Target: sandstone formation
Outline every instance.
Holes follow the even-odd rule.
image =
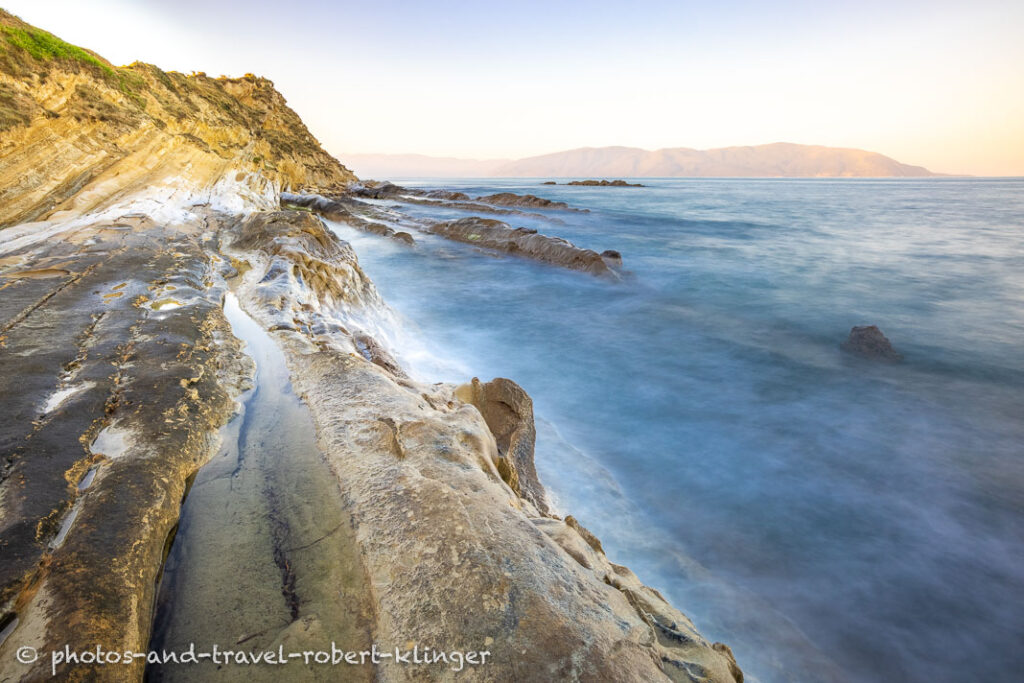
[[[342,189],[356,177],[324,151],[268,80],[254,77],[212,79],[202,74],[187,76],[140,63],[118,68],[85,51],[66,44],[4,12],[0,17],[4,49],[0,54],[0,135],[0,226],[33,221],[45,216],[100,211],[133,188],[148,190],[157,202],[189,195],[196,204],[215,196],[234,195],[265,204],[271,203],[280,189],[310,187]],[[228,192],[211,192],[215,184]]]
[[[466,201],[470,200],[470,196],[462,192],[443,190],[432,190],[423,195],[429,198],[444,199],[454,201]]]
[[[308,209],[330,220],[341,222],[361,230],[382,236],[395,239],[412,246],[416,242],[408,232],[397,231],[382,222],[369,219],[364,213],[354,209],[352,203],[337,199],[332,199],[316,194],[296,194],[281,192],[280,196],[281,208],[291,208]]]
[[[144,218],[123,217],[115,222],[100,220],[63,233],[60,240],[4,251],[0,282],[0,381],[4,418],[0,423],[0,609],[19,623],[0,651],[0,672],[18,677],[25,672],[12,667],[14,645],[52,649],[67,643],[106,643],[112,648],[144,650],[148,640],[152,606],[166,545],[171,539],[190,477],[214,452],[218,428],[234,410],[233,400],[252,372],[220,310],[225,287],[202,243],[202,224],[169,227]]]
[[[528,194],[526,195],[519,195],[508,192],[504,192],[486,196],[478,197],[477,200],[483,202],[503,206],[511,206],[550,209],[566,210],[570,208],[566,202],[554,201]]]
[[[621,268],[623,261],[621,253],[615,250],[605,250],[600,255],[603,260],[609,265],[614,268]]]
[[[498,220],[470,217],[454,221],[409,221],[410,229],[433,234],[455,241],[471,244],[478,247],[517,255],[550,264],[614,279],[621,278],[622,255],[614,250],[606,250],[600,255],[590,250],[579,248],[564,239],[540,234],[535,230],[512,227]],[[395,239],[413,246],[415,240],[409,232],[397,231],[381,220],[370,218],[372,207],[362,206],[352,196],[365,196],[358,190],[334,199],[311,193],[305,194],[281,193],[281,207],[310,210],[330,220],[340,222],[364,231]],[[464,203],[456,202],[460,209]],[[385,190],[392,194],[396,190]]]
[[[387,200],[408,204],[450,208],[478,213],[487,213],[499,215],[519,215],[559,222],[557,218],[544,214],[523,212],[518,207],[565,210],[586,212],[586,209],[573,209],[561,202],[555,202],[530,195],[519,195],[512,193],[500,193],[486,197],[470,198],[466,193],[440,189],[428,191],[416,188],[409,188],[397,185],[387,181],[359,181],[349,185],[346,190],[346,196],[374,200]]]
[[[902,355],[896,352],[888,339],[877,326],[872,325],[868,326],[857,326],[853,327],[847,339],[841,345],[842,350],[865,358],[889,361],[897,361],[902,359]]]
[[[470,384],[459,387],[454,393],[460,399],[477,407],[495,438],[499,456],[497,466],[502,478],[517,495],[530,501],[543,515],[549,512],[543,488],[539,480],[534,464],[534,448],[536,436],[533,417],[532,401],[525,391],[511,380],[499,378],[483,384],[475,377]]]
[[[730,648],[704,639],[688,619],[627,569],[608,560],[598,540],[573,517],[560,518],[549,509],[533,463],[534,429],[530,397],[510,379],[457,386],[414,382],[386,343],[392,315],[352,250],[314,211],[357,226],[373,220],[351,174],[322,150],[267,80],[173,75],[145,65],[119,68],[2,13],[2,103],[0,237],[0,556],[0,680],[49,680],[50,660],[21,664],[13,656],[18,647],[146,651],[155,618],[168,625],[157,641],[246,650],[322,648],[334,638],[345,648],[422,646],[490,652],[488,663],[456,673],[446,666],[357,665],[342,672],[346,680],[743,681]],[[473,218],[426,228],[458,239],[613,278],[612,258],[497,221]],[[270,667],[151,668],[152,680],[338,680],[339,671],[300,664],[286,670]],[[141,681],[142,660],[127,665],[59,664],[58,681]],[[254,495],[221,519],[215,504],[180,520],[183,501],[225,503],[230,490]],[[198,540],[214,548],[213,557],[174,551]],[[271,434],[295,434],[294,440],[264,441],[245,410]],[[161,586],[168,552],[177,558]],[[289,420],[290,431],[273,430],[274,420]],[[250,325],[271,348],[259,349]],[[379,185],[371,190],[385,196],[399,192]]]
[[[431,226],[427,231],[449,239],[528,258],[616,280],[621,279],[621,274],[596,252],[577,247],[566,240],[541,234],[531,228],[514,228],[499,220],[471,217],[447,222],[440,222]]]

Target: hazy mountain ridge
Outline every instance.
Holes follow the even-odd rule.
[[[774,143],[764,145],[731,147],[703,150],[687,148],[666,148],[653,151],[629,147],[588,147],[514,160],[463,160],[412,155],[347,154],[344,159],[362,177],[634,177],[926,177],[938,175],[922,167],[904,164],[882,154],[865,150],[785,143]]]

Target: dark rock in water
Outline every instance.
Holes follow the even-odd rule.
[[[469,195],[461,192],[445,190],[434,190],[426,193],[424,196],[435,199],[442,199],[454,201],[466,201],[470,200]]]
[[[578,247],[566,240],[541,234],[533,229],[513,228],[500,220],[470,217],[454,221],[440,222],[428,227],[426,231],[452,240],[513,254],[559,266],[617,280],[622,277],[595,251]]]
[[[495,438],[501,460],[496,464],[503,480],[521,497],[533,503],[541,513],[548,514],[548,508],[544,490],[536,471],[534,463],[535,431],[532,400],[520,386],[509,379],[499,378],[483,384],[478,378],[473,378],[472,383],[457,390],[457,396],[477,407]]]
[[[888,339],[876,325],[868,326],[853,326],[847,340],[841,344],[841,350],[867,358],[893,361],[902,360],[902,355],[896,352]]]
[[[613,267],[621,268],[623,262],[621,253],[615,250],[605,250],[600,254],[602,258],[607,263]]]
[[[609,187],[644,187],[644,185],[638,183],[632,184],[622,180],[616,180],[610,181],[602,179],[603,180],[594,180],[572,181],[566,184],[573,186],[586,186]]]
[[[415,244],[414,239],[410,233],[402,231],[403,232],[396,232],[391,236],[395,239],[406,243],[411,246]]]
[[[531,195],[519,195],[507,192],[504,192],[476,198],[480,201],[503,206],[509,206],[554,209],[570,209],[567,203],[545,199]]]
[[[408,188],[396,185],[388,181],[366,181],[362,183],[350,185],[348,189],[349,194],[360,197],[375,199],[391,199],[403,195],[421,195],[425,193],[421,190]]]
[[[544,185],[556,185],[558,184],[554,181],[546,181],[540,184]]]

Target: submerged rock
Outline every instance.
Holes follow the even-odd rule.
[[[848,339],[841,344],[841,349],[846,352],[866,358],[890,361],[899,361],[904,357],[894,349],[889,340],[876,325],[854,326],[851,330]]]

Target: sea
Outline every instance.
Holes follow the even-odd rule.
[[[503,191],[534,194],[589,211],[498,217],[597,250],[621,251],[625,278],[616,282],[417,234],[415,249],[334,223],[401,322],[389,342],[416,377],[430,382],[511,377],[533,397],[538,429],[536,466],[559,514],[571,514],[600,538],[611,561],[627,565],[689,616],[708,639],[730,644],[749,681],[1015,681],[1024,676],[1024,179],[639,179],[646,187],[542,186],[542,179],[397,179],[407,187],[454,189],[475,197]],[[904,359],[897,363],[858,358],[839,350],[853,326],[878,325]],[[431,219],[464,217],[465,211],[402,203],[405,213]]]

